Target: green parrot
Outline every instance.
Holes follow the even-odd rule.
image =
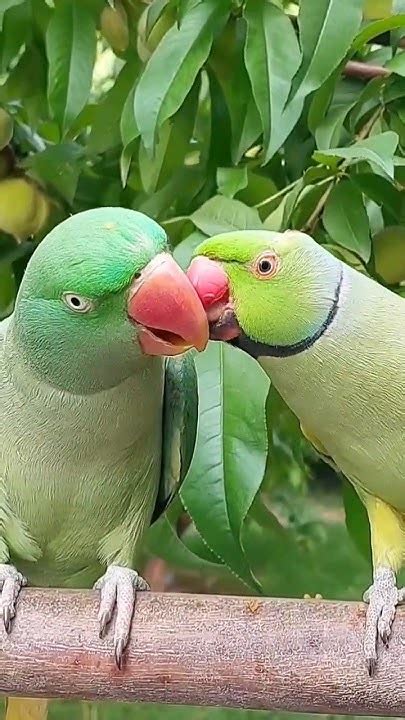
[[[258,359],[280,394],[300,421],[303,432],[322,456],[339,469],[353,485],[366,508],[370,524],[373,565],[373,583],[363,597],[368,604],[364,641],[364,651],[370,675],[376,667],[378,640],[388,643],[397,604],[405,599],[405,590],[397,588],[396,575],[402,565],[405,548],[405,331],[405,304],[402,298],[340,261],[307,235],[300,232],[236,231],[211,237],[198,246],[187,274],[207,310],[211,338],[232,342]]]
[[[73,215],[50,232],[31,257],[19,290],[13,315],[0,325],[0,562],[1,611],[5,628],[9,633],[19,591],[26,584],[78,588],[96,587],[100,592],[99,620],[102,637],[115,610],[114,648],[116,664],[121,667],[124,649],[128,641],[136,591],[149,588],[134,568],[137,552],[147,527],[162,512],[186,473],[194,447],[197,417],[197,388],[192,354],[184,352],[193,347],[201,351],[209,341],[207,317],[193,287],[170,254],[166,234],[158,224],[141,213],[126,209],[105,207]],[[10,699],[7,719],[46,717],[46,701]]]

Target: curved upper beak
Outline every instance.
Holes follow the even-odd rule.
[[[232,340],[240,335],[241,330],[235,315],[233,304],[230,294],[230,288],[228,276],[220,264],[204,256],[197,256],[192,261],[187,272],[187,276],[195,289],[206,312],[208,319],[211,339],[227,341]]]
[[[225,304],[229,299],[229,282],[226,274],[220,264],[204,256],[197,256],[192,261],[187,271],[187,276],[195,289],[207,313],[212,308],[219,303]]]
[[[143,352],[149,355],[158,355],[171,356],[183,353],[194,346],[198,351],[204,350],[209,338],[208,321],[201,302],[192,284],[169,253],[160,253],[145,268],[140,277],[133,282],[129,295],[127,309],[129,318],[139,326],[139,341]]]

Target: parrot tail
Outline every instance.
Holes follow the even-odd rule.
[[[36,699],[17,697],[9,697],[6,702],[6,716],[5,720],[46,720],[48,713],[48,699]]]

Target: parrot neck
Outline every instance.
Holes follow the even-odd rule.
[[[64,341],[63,332],[57,334],[53,333],[39,337],[25,320],[19,316],[17,307],[8,327],[4,345],[4,359],[10,377],[24,376],[31,377],[34,382],[38,382],[56,390],[78,396],[91,395],[120,386],[126,380],[140,372],[146,371],[156,364],[155,359],[137,352],[135,343],[107,343],[99,348],[98,354],[92,344],[86,344],[85,339],[78,337],[77,347],[72,348],[69,343]]]

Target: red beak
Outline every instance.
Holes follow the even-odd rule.
[[[187,272],[187,276],[194,287],[207,313],[212,308],[219,303],[223,305],[227,303],[229,299],[229,284],[227,275],[219,264],[209,258],[202,256],[198,256],[192,260]]]
[[[197,256],[191,263],[186,274],[197,292],[208,318],[211,339],[227,341],[234,339],[240,335],[240,328],[234,312],[233,304],[230,295],[230,290],[228,278],[221,265],[203,256]]]
[[[139,326],[139,342],[144,353],[150,355],[172,356],[183,353],[194,346],[198,351],[205,350],[209,337],[207,318],[200,300],[191,283],[169,253],[161,253],[150,262],[132,285],[130,292],[127,311],[130,319]]]

